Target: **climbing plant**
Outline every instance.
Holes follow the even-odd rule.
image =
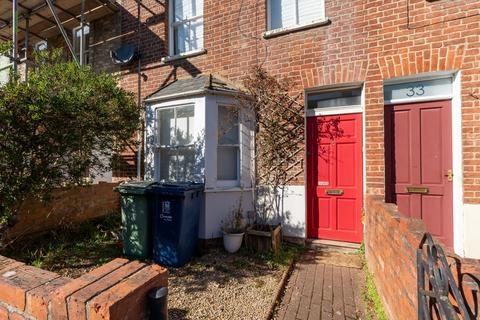
[[[255,66],[242,81],[246,93],[238,98],[243,107],[250,109],[256,125],[255,146],[255,161],[256,171],[253,178],[255,189],[256,220],[260,223],[266,223],[270,218],[280,217],[285,186],[299,178],[303,174],[305,149],[305,125],[303,93],[295,90],[295,82],[287,78],[278,78],[269,74],[263,67]],[[342,134],[338,125],[338,119],[321,122],[320,137],[331,138]]]
[[[21,81],[13,73],[10,81],[0,88],[0,228],[10,225],[15,221],[14,217],[22,203],[28,198],[47,199],[54,188],[88,183],[91,179],[112,167],[112,154],[123,149],[126,144],[131,142],[133,134],[140,124],[139,109],[132,95],[119,87],[115,78],[107,73],[95,73],[87,66],[79,67],[73,62],[63,60],[61,51],[41,52],[35,59],[35,67],[29,68],[29,74],[26,81]]]

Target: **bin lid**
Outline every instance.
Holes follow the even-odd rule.
[[[148,187],[148,193],[153,194],[163,195],[184,196],[185,192],[190,191],[203,191],[205,185],[201,183],[185,182],[176,182],[174,183],[160,183],[154,184]]]
[[[147,190],[147,188],[153,185],[157,184],[157,182],[149,181],[132,181],[130,182],[125,182],[114,188],[114,191],[116,191],[122,194],[145,194]]]

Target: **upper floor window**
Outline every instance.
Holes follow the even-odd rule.
[[[271,30],[283,28],[287,28],[306,25],[325,20],[324,5],[324,0],[268,0],[268,29]]]
[[[171,15],[170,19],[171,23],[170,27],[171,29],[170,38],[171,40],[170,55],[175,55],[203,49],[203,0],[174,0],[173,5],[170,11]]]
[[[88,64],[89,50],[90,31],[90,27],[87,23],[83,27],[83,33],[82,30],[82,26],[77,27],[73,31],[73,49],[76,57],[81,64]],[[83,50],[83,56],[80,55]],[[83,36],[83,42],[82,39],[82,34]]]

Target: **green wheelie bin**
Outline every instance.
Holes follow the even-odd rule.
[[[147,258],[151,256],[151,234],[150,215],[148,199],[146,193],[147,188],[156,183],[147,181],[140,181],[136,182],[131,182],[123,183],[113,189],[121,194],[121,199],[122,232],[123,240],[123,251],[126,256],[137,258]]]

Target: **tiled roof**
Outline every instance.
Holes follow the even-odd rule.
[[[161,87],[161,88],[146,98],[146,101],[170,99],[179,96],[186,96],[190,94],[196,94],[210,92],[228,93],[233,94],[241,92],[241,87],[234,84],[217,76],[210,74],[201,74],[194,77],[179,79]]]

